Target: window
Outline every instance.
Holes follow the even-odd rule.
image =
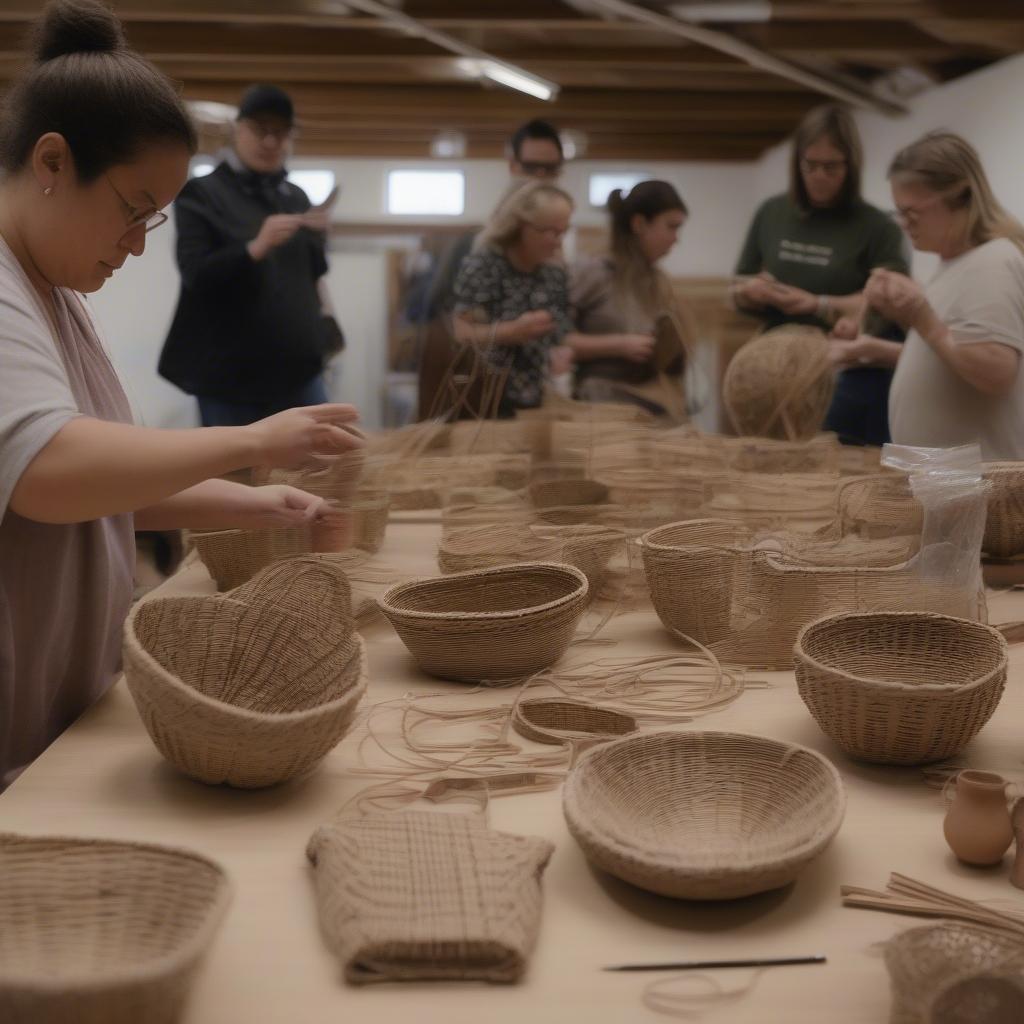
[[[299,187],[305,192],[313,206],[319,205],[327,199],[335,185],[336,177],[333,171],[321,169],[302,169],[290,171],[287,176],[288,181]]]
[[[452,170],[393,170],[388,172],[386,204],[387,213],[394,215],[430,215],[459,216],[465,211],[465,179],[462,171]]]
[[[651,175],[645,172],[615,172],[613,173],[596,173],[591,175],[589,181],[589,201],[592,207],[604,207],[611,192],[620,188],[626,194],[633,186],[642,181],[649,180]]]

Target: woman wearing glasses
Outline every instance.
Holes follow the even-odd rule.
[[[899,152],[890,165],[889,176],[895,203],[916,251],[937,253],[942,263],[925,288],[900,273],[875,271],[864,293],[873,307],[905,326],[908,334],[891,389],[889,411],[894,441],[915,446],[946,447],[979,442],[984,460],[1024,460],[1024,377],[1019,370],[1024,343],[1024,226],[1007,213],[995,197],[976,151],[957,134],[931,133]]]
[[[862,146],[852,114],[841,106],[827,105],[811,110],[799,124],[793,139],[789,191],[766,200],[755,215],[738,261],[734,296],[737,307],[762,319],[767,329],[787,323],[811,324],[845,337],[855,334],[863,301],[862,291],[872,270],[879,267],[905,273],[909,266],[903,234],[889,216],[861,199]],[[848,443],[881,444],[888,440],[886,405],[892,374],[889,349],[879,358],[866,338],[878,335],[899,340],[901,333],[875,320],[870,335],[859,340],[864,351],[854,357],[851,349],[832,347],[841,371],[826,425]]]
[[[166,219],[161,212],[184,183],[196,138],[175,89],[152,65],[126,47],[119,24],[107,8],[93,0],[55,0],[39,18],[31,63],[8,93],[0,119],[0,672],[0,787],[108,688],[118,667],[122,624],[131,599],[134,562],[133,529],[286,525],[320,515],[321,501],[289,487],[249,488],[210,478],[252,465],[287,466],[302,462],[313,452],[344,451],[358,443],[342,425],[355,417],[347,405],[292,410],[248,427],[185,431],[150,430],[132,425],[131,410],[81,293],[96,292],[129,257],[143,254],[146,232]]]
[[[574,201],[558,187],[542,181],[530,180],[513,185],[475,242],[473,252],[462,264],[455,285],[455,330],[458,341],[482,347],[490,364],[507,375],[497,411],[502,418],[514,415],[516,409],[540,406],[546,377],[569,370],[572,352],[561,342],[572,329],[569,313],[567,273],[559,260],[562,240],[570,225]]]

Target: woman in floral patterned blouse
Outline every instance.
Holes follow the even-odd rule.
[[[568,230],[574,202],[566,192],[551,184],[530,179],[513,187],[498,206],[461,267],[455,285],[455,331],[458,341],[483,347],[490,365],[508,372],[498,411],[499,416],[512,416],[517,408],[532,408],[541,405],[545,378],[551,373],[565,372],[571,363],[571,351],[561,343],[573,329],[569,314],[568,281],[566,271],[558,260],[563,237]]]

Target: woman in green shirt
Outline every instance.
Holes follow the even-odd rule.
[[[811,111],[804,117],[793,138],[789,191],[766,200],[755,214],[735,270],[739,279],[733,293],[738,308],[762,318],[767,329],[789,323],[809,324],[829,331],[838,320],[857,322],[863,302],[863,289],[873,269],[880,267],[908,273],[907,247],[899,226],[886,214],[861,198],[862,149],[856,125],[848,109],[830,104]],[[893,365],[887,349],[884,360],[859,357],[856,365],[840,367],[835,396],[824,425],[850,444],[881,444],[890,439],[886,412]],[[875,320],[872,333],[895,340],[903,339],[899,329]],[[850,351],[842,345],[836,352]]]

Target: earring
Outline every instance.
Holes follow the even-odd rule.
[[[52,195],[54,190],[52,186],[46,187],[43,191],[44,195],[48,196]]]

